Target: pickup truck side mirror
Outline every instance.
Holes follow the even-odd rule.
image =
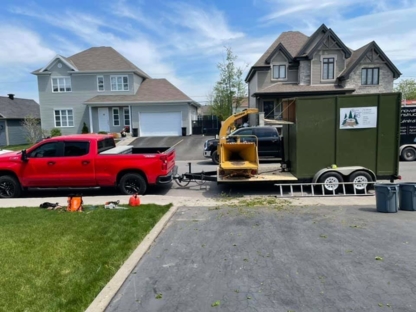
[[[28,160],[27,153],[25,149],[23,151],[22,149],[21,155],[21,159],[23,162],[27,162]]]

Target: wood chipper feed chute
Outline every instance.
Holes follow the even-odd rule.
[[[259,166],[258,157],[257,145],[253,142],[241,142],[239,143],[233,142],[229,143],[223,143],[221,147],[220,162],[220,169],[226,170],[245,169],[253,170],[257,171]]]

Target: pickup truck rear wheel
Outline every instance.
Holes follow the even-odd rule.
[[[21,194],[21,188],[20,184],[14,177],[10,176],[1,176],[0,179],[0,198],[10,198],[19,197]]]
[[[216,150],[214,151],[213,151],[211,155],[212,161],[214,164],[218,165],[219,163],[219,156],[217,150]]]
[[[122,193],[126,195],[130,195],[137,194],[142,195],[146,192],[147,186],[147,184],[145,180],[142,175],[135,173],[129,173],[124,175],[121,179],[119,184],[119,188]]]

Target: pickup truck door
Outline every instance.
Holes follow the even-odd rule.
[[[272,128],[259,128],[255,129],[255,134],[258,138],[259,146],[258,145],[259,156],[276,156],[278,153],[280,149],[280,141],[278,135],[277,130],[271,127]]]
[[[39,146],[27,154],[27,161],[23,162],[21,177],[23,184],[28,187],[52,187],[57,185],[61,178],[59,171],[56,170],[56,165],[58,164],[63,152],[63,142],[49,142]]]
[[[79,187],[96,186],[95,167],[94,155],[92,155],[89,141],[65,141],[64,144],[63,156],[60,160],[59,166],[57,168],[61,176],[60,186]]]

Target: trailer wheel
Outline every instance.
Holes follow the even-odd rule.
[[[323,183],[323,188],[321,185],[320,187],[321,191],[323,189],[325,193],[331,194],[336,193],[338,192],[341,187],[340,184],[344,182],[342,175],[336,172],[329,172],[325,173],[320,177],[318,181],[319,183]]]
[[[416,158],[416,150],[414,148],[410,147],[407,147],[403,149],[401,155],[402,159],[406,161],[414,161]]]
[[[213,151],[211,155],[212,161],[214,164],[218,165],[219,163],[219,156],[217,150],[216,150],[214,151]]]
[[[0,177],[0,198],[15,198],[20,196],[22,191],[21,188],[20,184],[15,178],[11,176],[6,175]]]
[[[351,184],[350,189],[357,191],[364,191],[368,189],[371,184],[368,182],[372,182],[372,178],[370,174],[364,171],[359,171],[352,173],[349,177],[349,182],[353,182],[352,186]]]
[[[145,180],[140,174],[134,173],[126,173],[121,179],[119,183],[119,188],[121,192],[125,195],[132,195],[137,194],[142,195],[146,192],[147,186],[147,184]]]

